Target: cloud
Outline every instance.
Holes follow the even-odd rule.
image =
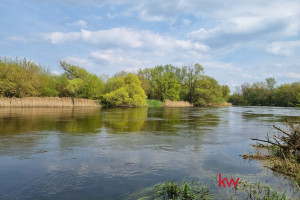
[[[138,67],[142,65],[142,62],[138,60],[129,57],[125,57],[124,52],[120,51],[121,50],[116,51],[112,50],[107,50],[105,51],[97,51],[91,52],[91,57],[99,61],[106,63],[110,65],[117,66],[128,67],[133,66]]]
[[[290,72],[285,75],[290,78],[300,79],[300,73]]]
[[[50,41],[51,43],[56,44],[65,42],[79,39],[81,36],[82,35],[78,32],[70,32],[66,33],[60,32],[54,32],[50,33],[43,33],[39,35],[46,40]]]
[[[300,40],[298,41],[288,41],[276,42],[272,42],[272,43],[268,45],[266,49],[268,53],[276,55],[289,56],[293,55],[296,48],[300,47]]]
[[[63,59],[63,60],[73,64],[78,65],[81,67],[88,68],[94,66],[94,65],[95,64],[90,61],[89,60],[76,57],[67,57]]]
[[[4,39],[14,42],[19,42],[24,43],[33,42],[34,40],[35,39],[24,38],[26,37],[14,36],[9,36],[11,37],[7,37]]]
[[[86,22],[83,20],[79,20],[71,23],[66,24],[69,26],[73,26],[81,28],[85,28],[87,26],[87,22]]]
[[[44,39],[49,41],[54,44],[61,43],[74,40],[81,40],[87,43],[95,45],[100,48],[105,49],[115,48],[130,49],[138,49],[149,50],[158,49],[165,52],[171,52],[175,49],[179,49],[191,52],[194,51],[205,52],[209,51],[210,48],[207,46],[198,42],[194,42],[187,40],[180,40],[173,37],[167,36],[162,36],[158,34],[153,33],[150,31],[144,30],[138,31],[122,27],[120,28],[116,28],[105,30],[92,31],[81,29],[81,32],[58,32],[46,33],[40,34]]]

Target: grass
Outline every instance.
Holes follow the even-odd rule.
[[[225,199],[238,200],[236,199],[259,200],[288,200],[288,199],[285,193],[281,194],[273,189],[269,186],[261,183],[260,182],[254,183],[247,181],[239,181],[238,187],[224,188],[220,189],[217,191],[213,191],[209,189],[206,185],[199,183],[183,181],[183,183],[176,182],[170,179],[169,181],[157,184],[152,187],[146,189],[133,194],[130,194],[127,199],[150,200],[196,200]]]
[[[162,101],[154,100],[149,100],[148,98],[147,103],[148,107],[163,107],[163,103],[164,104]]]

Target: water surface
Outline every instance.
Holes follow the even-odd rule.
[[[110,109],[88,108],[57,108],[53,109],[37,108],[0,108],[0,199],[6,200],[21,199],[54,199],[58,200],[71,199],[126,199],[130,193],[134,193],[154,185],[156,183],[171,179],[179,181],[186,180],[199,180],[212,188],[217,189],[216,177],[220,174],[229,177],[234,176],[243,180],[260,181],[268,184],[279,190],[288,190],[290,197],[295,198],[299,195],[290,180],[272,172],[262,166],[256,161],[243,160],[240,155],[253,149],[249,145],[255,143],[248,138],[253,137],[263,138],[268,133],[275,133],[271,125],[283,122],[285,117],[295,120],[300,120],[300,111],[293,108],[265,107],[231,107],[229,108],[147,108]]]

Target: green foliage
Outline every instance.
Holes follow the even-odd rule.
[[[25,60],[27,59],[21,60],[13,60],[5,58],[0,58],[0,96],[7,97],[18,97],[37,96],[39,95],[41,86],[40,78],[41,74],[45,73],[41,67],[31,61]]]
[[[236,90],[234,94],[230,96],[229,100],[232,104],[237,105],[264,105],[287,106],[296,105],[299,101],[298,99],[300,95],[300,82],[296,82],[291,84],[285,84],[278,87],[275,87],[276,82],[274,78],[268,78],[263,82],[256,82],[251,85],[249,83],[245,83],[240,86],[236,88]]]
[[[225,101],[227,101],[229,99],[230,95],[229,96],[230,92],[230,89],[228,85],[223,85],[221,86],[222,92],[222,96]]]
[[[64,87],[65,92],[67,95],[68,96],[74,97],[79,95],[78,94],[82,91],[83,84],[84,84],[83,80],[79,78],[74,78],[76,79],[68,80],[68,82],[65,88]]]
[[[61,67],[66,71],[62,75],[58,76],[52,74],[40,66],[30,61],[25,60],[13,60],[5,58],[0,59],[0,96],[7,97],[18,97],[41,96],[45,96],[49,97],[53,96],[68,97],[76,97],[92,99],[99,99],[102,94],[104,85],[101,79],[95,75],[89,73],[84,69],[70,64],[64,61],[60,61]]]
[[[248,181],[242,181],[240,180],[237,186],[238,187],[233,187],[228,193],[227,195],[229,199],[240,199],[259,200],[288,200],[288,199],[285,193],[281,195],[279,192],[273,190],[270,186],[261,184],[260,182],[255,183],[251,183]]]
[[[213,103],[219,103],[224,102],[222,91],[222,88],[214,78],[206,76],[202,76],[202,79],[199,79],[195,85],[194,91],[193,94],[193,101],[194,105],[198,105],[199,106],[208,104]]]
[[[184,183],[180,185],[180,184],[173,181],[169,181],[161,184],[156,184],[153,189],[154,189],[154,193],[153,197],[157,200],[161,199],[184,200],[205,200],[212,199],[210,193],[209,189],[206,186],[202,185],[198,185],[194,183],[189,183],[185,181],[184,182]]]
[[[180,71],[180,68],[177,68],[171,65],[167,65],[163,66],[158,66],[152,69],[148,68],[141,70],[140,70],[138,75],[139,79],[143,81],[143,87],[147,93],[148,98],[162,101],[166,99],[172,100],[177,101],[175,100],[180,100],[180,95],[179,97],[181,86],[180,81],[177,75],[178,71]]]
[[[146,93],[148,98],[163,101],[167,99],[169,100],[176,101],[183,100],[188,101],[197,105],[204,105],[212,103],[219,103],[224,102],[224,99],[227,98],[230,91],[228,85],[226,88],[224,85],[224,98],[222,89],[216,80],[210,77],[204,75],[204,69],[200,64],[196,64],[192,67],[184,67],[180,68],[172,66],[173,65],[158,66],[152,69],[150,68],[146,68],[139,71],[138,75],[139,79],[143,81],[142,86]]]
[[[147,100],[147,103],[148,107],[162,107],[163,106],[163,102],[162,101],[154,100]]]
[[[69,97],[75,97],[91,99],[99,99],[101,96],[103,92],[104,86],[103,81],[97,76],[93,74],[88,73],[86,70],[77,66],[73,65],[70,64],[65,61],[61,61],[60,63],[61,67],[65,70],[65,73],[60,77],[60,81],[58,85],[59,90],[60,92],[60,96]]]
[[[91,74],[88,74],[84,80],[84,83],[82,87],[82,93],[78,96],[82,98],[93,99],[100,99],[104,86],[103,82],[100,78],[95,75]]]
[[[127,106],[131,107],[140,106],[142,107],[147,105],[146,102],[146,96],[143,89],[141,87],[141,83],[136,75],[130,73],[126,76],[112,78],[112,81],[108,80],[107,87],[105,91],[110,91],[104,95],[103,96],[103,103],[104,103],[111,106]]]
[[[161,184],[156,184],[153,188],[153,199],[158,200],[196,200],[219,199],[238,199],[261,200],[288,200],[286,194],[281,194],[278,192],[273,190],[270,186],[262,184],[259,182],[255,183],[251,183],[248,181],[242,181],[240,180],[237,187],[233,187],[229,189],[224,189],[224,188],[220,190],[216,193],[212,193],[205,185],[193,183],[189,183],[185,181],[181,184],[173,181],[164,182]]]

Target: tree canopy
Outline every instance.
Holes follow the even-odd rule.
[[[256,82],[251,85],[249,83],[245,83],[240,86],[236,88],[236,90],[234,94],[230,96],[229,101],[236,105],[260,105],[265,106],[263,105],[274,106],[288,106],[295,105],[299,102],[300,92],[300,82],[296,82],[289,84],[284,84],[276,87],[276,80],[273,78],[268,78],[263,82]]]

